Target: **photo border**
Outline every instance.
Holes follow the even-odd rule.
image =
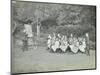
[[[70,72],[75,71],[80,71],[93,70],[97,70],[97,5],[93,5],[81,4],[74,4],[66,3],[62,3],[48,2],[34,1],[23,1],[17,0],[19,1],[15,0],[10,0],[10,6],[11,4],[10,8],[11,6],[10,11],[10,16],[11,14],[10,23],[11,21],[10,26],[10,37],[11,43],[10,41],[11,49],[10,47],[11,51],[10,49],[11,53],[10,57],[11,59],[10,60],[11,62],[10,67],[11,71],[11,75],[25,74],[30,74],[43,73],[48,73],[61,72],[68,72],[72,71]],[[85,69],[77,69],[73,70],[75,69],[71,70],[65,70],[51,71],[47,71],[37,72],[33,72],[19,73],[12,73],[12,25],[11,27],[12,23],[12,1],[21,2],[33,3],[37,3],[48,4],[54,4],[67,5],[74,5],[87,6],[94,6],[95,8],[95,13],[96,11],[95,17],[96,15],[95,24],[96,24],[95,27],[95,36],[96,34],[95,39],[95,68]]]

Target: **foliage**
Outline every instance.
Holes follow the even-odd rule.
[[[71,24],[74,25],[81,24],[79,25],[89,24],[94,26],[95,28],[95,23],[96,15],[95,10],[96,12],[95,6],[90,6],[76,5],[72,5],[66,4],[68,5],[62,4],[52,4],[40,3],[20,2],[15,2],[17,3],[12,3],[12,7],[13,17],[17,17],[19,19],[23,21],[27,21],[27,19],[30,19],[33,23],[37,23],[36,22],[38,16],[41,20],[41,21],[45,21],[49,18],[52,18],[57,24],[58,25],[67,25]],[[44,25],[47,26],[47,25],[48,24]]]
[[[12,3],[12,12],[13,22],[17,22],[17,26],[18,24],[19,26],[25,24],[23,23],[27,23],[31,22],[29,23],[33,22],[32,23],[33,32],[37,32],[36,31],[37,18],[40,18],[41,22],[41,31],[44,32],[48,32],[48,33],[53,31],[58,32],[60,32],[64,34],[71,33],[76,33],[76,35],[80,35],[85,33],[86,32],[91,32],[91,36],[94,36],[95,37],[94,33],[90,31],[94,29],[95,32],[96,22],[96,7],[94,6],[82,5],[78,5],[64,4],[60,4],[38,3],[32,2],[34,3],[27,2],[23,2],[17,1],[14,3]],[[13,24],[14,26],[14,23]]]

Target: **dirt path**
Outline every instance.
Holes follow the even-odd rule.
[[[14,48],[12,52],[12,72],[15,73],[19,73],[34,72],[49,71],[67,70],[82,69],[88,69],[95,68],[95,51],[91,50],[90,52],[90,56],[88,56],[85,54],[80,53],[76,54],[68,53],[51,53],[48,51],[47,51],[45,47],[40,47],[37,49],[31,49],[28,51],[23,52],[21,49],[21,47],[17,48]]]

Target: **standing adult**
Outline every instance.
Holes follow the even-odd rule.
[[[85,34],[86,42],[86,54],[89,55],[90,55],[90,51],[89,44],[89,34],[87,33]]]
[[[28,34],[27,35],[28,41],[28,45],[30,45],[28,46],[33,45],[33,38],[32,27],[30,22],[26,23],[28,24],[24,24],[25,30],[24,28],[24,33]]]

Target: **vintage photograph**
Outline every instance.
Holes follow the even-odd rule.
[[[42,2],[22,1],[12,0],[11,3],[11,73],[14,74],[32,73],[49,72],[67,71],[82,70],[91,70],[96,69],[96,6],[90,5],[84,5],[70,4],[56,3]]]

